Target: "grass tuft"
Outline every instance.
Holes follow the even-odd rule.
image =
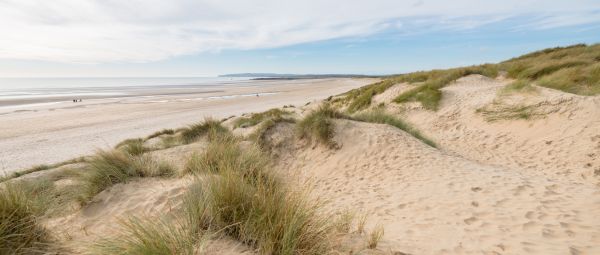
[[[161,176],[165,177],[174,175],[174,168],[165,162],[158,162],[146,155],[136,156],[116,150],[111,151],[99,151],[92,158],[88,160],[85,170],[80,177],[82,184],[82,188],[80,200],[83,204],[91,200],[97,194],[109,187],[115,184],[128,182],[133,177],[146,177]]]
[[[429,139],[423,136],[419,131],[400,119],[390,114],[385,113],[382,109],[375,109],[368,112],[363,112],[352,116],[353,121],[354,120],[373,123],[386,124],[393,126],[402,130],[406,132],[430,146],[435,148],[437,147],[435,143]]]
[[[302,139],[308,139],[309,141],[316,142],[332,147],[336,145],[333,140],[334,132],[334,125],[331,119],[334,118],[349,118],[330,106],[329,103],[321,106],[316,110],[308,114],[300,121],[296,125],[296,129],[298,136]]]
[[[273,129],[278,123],[286,122],[289,123],[296,123],[296,119],[284,118],[279,118],[275,119],[269,119],[265,121],[248,137],[252,140],[258,145],[261,150],[269,152],[272,150],[271,145],[268,140],[267,142],[269,130]]]
[[[157,220],[153,220],[136,218],[131,218],[122,222],[121,235],[117,239],[104,240],[96,244],[94,248],[95,253],[100,254],[117,254],[122,255],[135,254],[162,255],[185,254],[190,255],[195,254],[195,245],[198,240],[181,224],[174,224],[161,219]]]
[[[532,86],[532,84],[529,80],[525,80],[524,79],[520,80],[517,80],[505,86],[500,92],[502,94],[508,94],[516,92],[521,92],[530,93],[535,92],[538,90],[536,88]]]
[[[46,254],[50,248],[50,238],[48,233],[38,222],[38,217],[43,211],[36,189],[32,189],[27,185],[22,185],[15,183],[6,183],[0,190],[0,254]]]
[[[494,79],[498,74],[498,70],[496,66],[491,64],[484,64],[484,65],[450,69],[446,70],[434,70],[426,72],[419,72],[415,74],[402,75],[397,78],[398,80],[406,82],[422,81],[424,83],[415,88],[398,95],[393,101],[397,103],[402,103],[410,101],[418,101],[426,109],[436,111],[442,98],[442,93],[440,89],[462,77],[473,74],[480,74]]]
[[[71,164],[85,162],[85,157],[78,157],[80,158],[76,158],[57,163],[53,164],[47,164],[37,165],[30,168],[14,172],[5,176],[1,177],[0,178],[0,183],[25,175],[36,172],[41,171],[52,169]]]
[[[122,150],[127,153],[133,155],[140,155],[150,150],[150,149],[145,147],[144,144],[144,140],[140,138],[137,138],[133,139],[127,139],[121,142],[114,147],[118,149]]]
[[[245,128],[249,127],[254,126],[266,119],[281,119],[286,114],[289,112],[276,108],[263,112],[259,113],[254,113],[249,117],[243,117],[236,120],[234,124],[234,128],[238,128],[240,127]]]
[[[328,223],[326,218],[317,214],[318,204],[309,201],[304,193],[293,191],[283,185],[268,168],[268,164],[254,162],[267,162],[267,157],[258,150],[241,150],[237,140],[228,140],[226,153],[217,153],[211,156],[210,160],[205,162],[206,166],[213,173],[197,179],[184,198],[184,210],[187,216],[187,221],[192,231],[197,233],[207,230],[220,231],[240,241],[256,248],[263,254],[323,254],[329,250],[328,236],[333,229],[332,225]],[[215,148],[224,141],[212,140],[210,147]]]
[[[572,46],[551,48],[527,54],[498,64],[499,68],[507,71],[509,78],[524,80],[528,80],[541,86],[581,95],[595,95],[600,94],[600,57],[600,44],[591,45],[580,44]]]
[[[378,248],[377,247],[377,246],[384,234],[384,230],[383,226],[379,225],[373,229],[369,235],[367,242],[367,248],[372,249]]]
[[[215,173],[219,174],[229,171],[238,171],[245,176],[252,176],[257,177],[262,170],[265,169],[268,162],[258,147],[250,145],[242,148],[239,143],[239,138],[229,134],[217,137],[209,143],[208,147],[201,154],[193,154],[187,163],[183,173]]]
[[[207,118],[202,122],[193,124],[186,128],[181,131],[181,137],[183,142],[187,144],[191,143],[195,141],[200,137],[208,133],[209,138],[220,133],[227,132],[226,128],[222,126],[220,121],[211,118]]]
[[[175,134],[175,131],[172,129],[164,129],[160,131],[158,131],[146,137],[145,140],[147,140],[158,137],[164,135],[171,135]]]

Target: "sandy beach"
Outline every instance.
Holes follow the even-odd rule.
[[[7,176],[1,187],[23,191],[23,205],[40,201],[50,204],[36,223],[53,236],[51,248],[64,249],[66,254],[85,254],[98,245],[106,245],[97,255],[132,249],[158,243],[164,254],[311,254],[393,255],[414,254],[600,254],[600,94],[589,94],[593,87],[574,85],[562,91],[540,81],[519,80],[500,70],[514,68],[505,63],[508,67],[487,65],[414,73],[376,79],[333,79],[246,81],[224,85],[172,88],[124,89],[122,97],[86,98],[81,102],[61,102],[6,110],[0,114],[0,147],[3,169],[11,171],[37,164],[51,164],[87,154],[84,159],[41,167]],[[582,53],[583,46],[523,56],[534,59],[530,72],[545,70],[546,63],[568,54]],[[3,201],[13,200],[10,192]]]
[[[0,108],[0,173],[7,173],[40,164],[54,163],[93,153],[97,149],[106,149],[127,138],[145,136],[164,128],[177,128],[202,120],[206,117],[224,118],[234,115],[265,110],[286,105],[299,106],[314,100],[319,100],[371,83],[375,79],[317,79],[315,80],[290,80],[248,81],[196,88],[171,89],[165,86],[145,91],[134,96],[117,97],[113,95],[101,97],[97,96],[84,98],[82,102],[74,103],[67,97],[63,103],[42,104],[25,110],[10,107]],[[44,103],[35,100],[33,103]]]

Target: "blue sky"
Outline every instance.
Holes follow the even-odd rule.
[[[387,74],[499,61],[538,49],[581,43],[600,43],[600,1],[575,0],[571,1],[506,0],[502,2],[461,0],[453,1],[370,1],[304,1],[300,2],[264,1],[192,1],[184,0],[162,1],[124,1],[61,0],[45,2],[24,0],[14,1],[0,1],[0,32],[7,36],[0,37],[0,77],[82,77],[211,76],[227,73],[250,72]]]

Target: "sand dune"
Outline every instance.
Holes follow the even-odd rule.
[[[414,86],[407,84],[397,84],[374,98],[374,105],[384,104],[387,111],[400,115],[437,144],[438,148],[431,147],[407,133],[393,126],[340,119],[334,119],[336,149],[296,139],[294,124],[282,122],[269,130],[266,137],[274,159],[274,169],[290,183],[302,187],[309,183],[313,198],[326,201],[323,212],[351,211],[368,216],[367,231],[382,225],[386,232],[376,249],[366,249],[362,239],[353,242],[359,254],[600,254],[600,191],[598,187],[600,167],[600,96],[585,97],[543,88],[531,93],[504,93],[499,90],[511,81],[502,78],[491,79],[471,74],[442,89],[444,96],[438,111],[425,110],[419,105],[411,103],[399,105],[390,102],[396,95]],[[168,214],[177,208],[192,177],[169,179],[147,178],[116,185],[98,194],[89,205],[66,215],[47,219],[44,223],[65,245],[82,252],[87,244],[103,238],[117,236],[119,222],[130,216],[145,217]],[[206,141],[149,152],[152,156],[168,161],[181,171],[190,155],[206,150]],[[232,239],[213,239],[205,251],[210,254],[252,254],[256,251]],[[318,103],[303,107],[285,108],[298,118],[316,108]],[[507,109],[526,106],[526,118],[507,115]],[[234,134],[249,136],[258,126],[233,129]],[[232,128],[236,117],[226,121],[224,125]],[[148,140],[148,146],[159,144],[159,140]],[[40,177],[45,171],[28,176]]]

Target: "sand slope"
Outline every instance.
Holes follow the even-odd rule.
[[[399,92],[411,87],[406,84],[399,84],[375,98],[374,102],[385,102],[389,110],[400,114],[438,144],[440,149],[431,148],[402,131],[390,126],[337,120],[335,141],[342,147],[335,151],[320,147],[300,146],[294,143],[280,147],[288,152],[280,156],[279,167],[294,176],[299,175],[300,184],[308,180],[314,183],[315,194],[330,201],[330,209],[350,208],[370,214],[371,225],[380,224],[385,227],[384,249],[419,254],[600,254],[600,190],[597,185],[600,153],[600,99],[596,97],[584,97],[542,88],[531,94],[498,95],[498,90],[510,81],[494,80],[474,75],[462,79],[443,89],[444,99],[438,112],[424,110],[416,104],[400,106],[389,103]],[[475,110],[490,104],[519,105],[535,105],[533,117],[527,120],[508,119],[489,122]]]
[[[564,254],[570,251],[579,251],[589,254],[600,252],[600,222],[596,217],[600,211],[600,192],[597,187],[589,184],[574,185],[567,180],[551,179],[542,176],[479,163],[429,147],[405,133],[387,125],[360,123],[349,121],[337,121],[337,131],[336,140],[343,146],[337,152],[318,147],[314,149],[299,148],[281,156],[279,167],[294,174],[301,173],[301,180],[313,180],[316,194],[329,200],[331,209],[349,208],[369,213],[371,226],[378,223],[385,227],[384,249],[419,254],[493,253],[510,254],[534,253],[539,254]]]
[[[509,81],[498,81],[476,75],[463,78],[443,89],[444,96],[440,109],[436,112],[415,109],[404,111],[402,115],[440,145],[443,150],[480,162],[510,168],[516,171],[528,170],[554,178],[569,178],[576,182],[587,181],[598,183],[600,172],[600,97],[580,96],[537,86],[538,93],[528,94],[518,93],[514,95],[498,96],[498,91]],[[499,120],[491,122],[486,121],[484,115],[474,112],[478,109],[495,103],[499,101],[501,105],[532,106],[532,117],[528,120]]]

